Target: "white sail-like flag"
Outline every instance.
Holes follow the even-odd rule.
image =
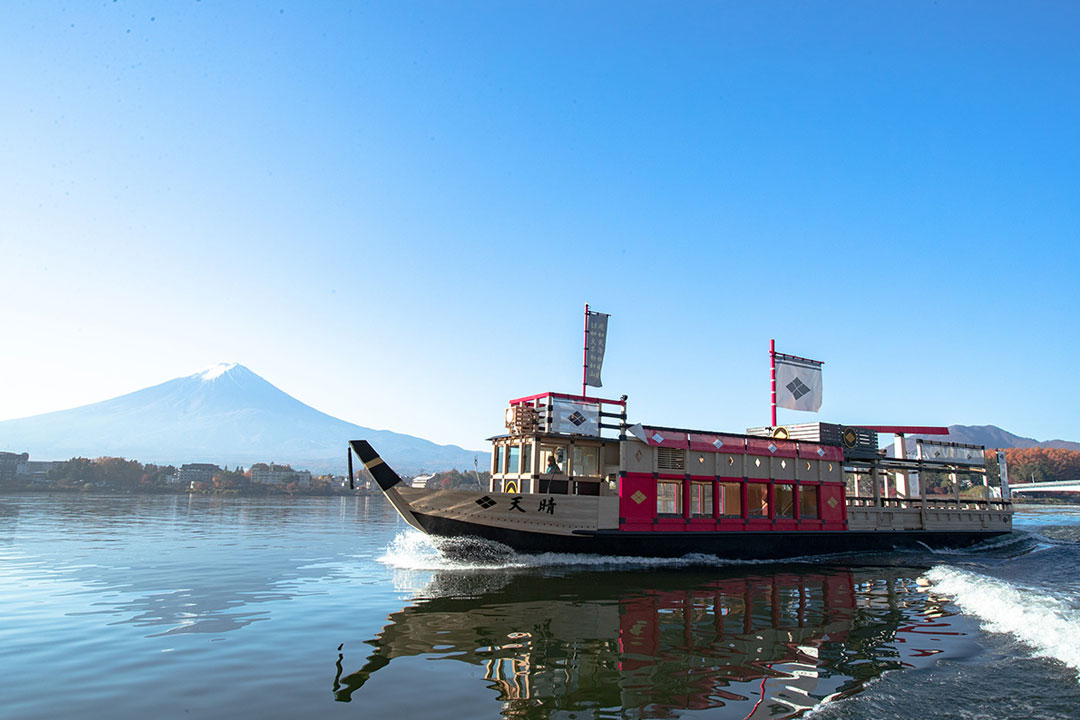
[[[801,411],[818,412],[822,402],[822,371],[820,362],[776,353],[776,406]]]

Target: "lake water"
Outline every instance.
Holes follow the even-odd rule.
[[[497,564],[471,567],[444,561],[428,540],[403,524],[381,498],[234,498],[171,496],[17,495],[0,495],[0,716],[5,718],[292,717],[523,718],[1061,718],[1080,716],[1080,510],[1058,508],[1018,512],[1015,533],[974,551],[836,556],[800,564],[728,563],[708,556],[657,562],[562,556],[504,557]]]

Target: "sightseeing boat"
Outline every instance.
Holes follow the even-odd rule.
[[[491,473],[487,486],[474,489],[429,489],[408,487],[365,440],[351,441],[347,459],[352,484],[354,452],[407,523],[433,536],[477,537],[498,542],[520,552],[558,552],[677,557],[697,552],[735,559],[765,559],[851,551],[884,551],[904,547],[962,547],[1012,531],[1012,512],[1004,453],[996,455],[999,481],[990,482],[984,447],[926,439],[949,432],[946,427],[848,426],[831,423],[777,424],[777,407],[816,413],[821,406],[821,362],[778,352],[770,340],[772,423],[741,434],[628,423],[626,394],[615,400],[587,396],[587,386],[602,387],[600,375],[607,338],[608,315],[591,311],[585,306],[582,394],[543,393],[511,400],[505,411],[505,433],[492,437]],[[878,449],[879,432],[894,435],[892,454]]]
[[[766,559],[851,551],[880,551],[916,547],[962,547],[1012,531],[1012,514],[1003,459],[1000,464],[1001,482],[990,482],[983,447],[906,437],[945,433],[946,428],[886,426],[862,427],[817,423],[752,428],[741,434],[627,423],[627,396],[614,400],[549,392],[511,400],[505,414],[505,433],[492,437],[491,475],[486,487],[471,489],[430,489],[409,487],[364,440],[350,441],[349,473],[354,452],[407,524],[434,536],[477,537],[502,543],[519,552],[560,552],[669,557],[701,552],[725,558]],[[878,448],[879,433],[893,433],[893,456]]]

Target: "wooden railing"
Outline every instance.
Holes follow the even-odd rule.
[[[928,509],[985,511],[986,510],[1007,510],[1012,508],[1012,501],[998,498],[987,499],[963,498],[957,498],[949,496],[941,496],[927,497],[924,502],[921,498],[893,498],[883,497],[876,501],[873,496],[859,495],[846,495],[848,508],[856,508],[881,507],[885,508],[914,509],[924,508]]]

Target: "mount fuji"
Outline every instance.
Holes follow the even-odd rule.
[[[290,396],[245,367],[233,362],[94,404],[0,423],[0,449],[28,453],[35,459],[67,459],[73,457],[117,456],[149,463],[178,465],[195,461],[248,466],[256,462],[287,463],[317,472],[344,473],[347,439],[368,439],[392,467],[406,474],[453,468],[468,470],[478,456],[481,468],[488,465],[489,453],[469,451],[455,445],[439,445],[417,437],[359,426],[327,415]]]

